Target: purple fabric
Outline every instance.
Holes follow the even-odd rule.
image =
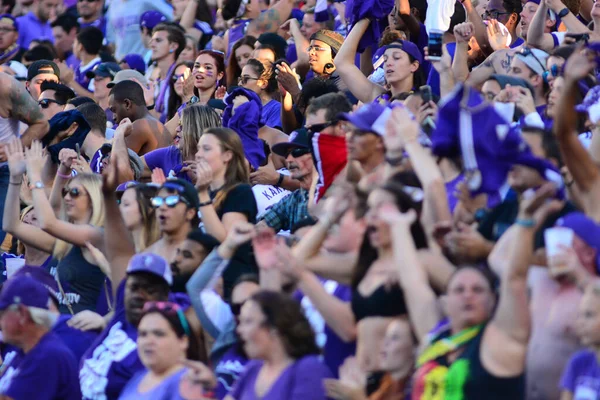
[[[238,86],[224,99],[226,106],[223,115],[223,126],[232,129],[237,132],[241,139],[243,145],[246,158],[255,169],[260,166],[265,157],[263,143],[258,137],[258,133],[260,118],[262,111],[262,104],[260,99],[256,93]],[[249,101],[239,106],[233,114],[233,107],[233,101],[238,94],[247,97]]]
[[[152,400],[159,399],[180,400],[184,400],[179,394],[179,383],[181,379],[188,370],[184,368],[163,380],[160,384],[154,387],[150,390],[142,393],[138,391],[138,387],[145,376],[147,375],[148,371],[146,370],[138,372],[127,384],[118,400]]]
[[[456,186],[465,178],[462,173],[453,180],[449,182],[445,183],[445,185],[447,196],[450,212],[453,213],[456,206],[459,200],[456,196]]]
[[[215,368],[215,373],[218,382],[215,391],[217,399],[221,400],[225,398],[244,371],[248,361],[248,359],[239,353],[237,344],[231,347],[220,359]]]
[[[358,52],[362,52],[371,45],[377,44],[387,24],[387,17],[394,7],[394,0],[365,0],[361,1],[356,1],[351,4],[346,3],[346,12],[350,14],[350,27],[362,19],[367,18],[372,21],[365,33],[360,40],[358,47]]]
[[[263,365],[263,361],[257,360],[252,361],[247,365],[244,373],[239,379],[231,393],[236,400],[279,400],[283,399],[290,400],[326,400],[326,395],[324,390],[323,379],[332,377],[331,373],[325,365],[320,361],[318,356],[312,355],[297,360],[283,371],[264,396],[259,398],[256,394],[255,387],[258,375]]]
[[[229,40],[227,51],[227,55],[231,54],[233,50],[233,46],[236,42],[244,37],[246,32],[247,27],[252,20],[250,19],[241,19],[236,21],[234,25],[229,29],[229,36],[228,40]]]
[[[290,65],[298,60],[297,59],[296,47],[295,43],[291,43],[288,47],[286,54],[286,59],[287,61]]]
[[[157,149],[145,154],[143,158],[151,171],[155,168],[161,168],[166,176],[172,176],[190,181],[190,180],[186,173],[181,173],[182,164],[183,162],[180,150],[175,145],[163,148]]]
[[[600,395],[600,367],[597,360],[596,355],[592,350],[581,350],[573,355],[569,361],[564,371],[560,384],[561,389],[569,391],[574,395],[574,399],[597,399]]]
[[[101,30],[104,36],[106,36],[106,20],[104,17],[100,17],[100,18],[95,20],[90,23],[84,23],[80,17],[78,21],[80,25],[80,29],[93,26]]]
[[[70,69],[74,71],[75,70],[80,66],[81,62],[73,53],[69,53],[65,58],[65,62]]]
[[[100,398],[113,399],[118,399],[119,395],[132,376],[138,372],[145,369],[139,358],[137,351],[137,329],[126,321],[124,299],[125,280],[123,280],[118,288],[115,309],[115,315],[107,327],[99,336],[83,357],[80,366],[79,376],[83,399],[96,399]]]
[[[40,340],[20,361],[19,365],[15,367],[9,366],[0,380],[0,393],[10,398],[17,400],[23,399],[50,400],[58,399],[69,400],[81,399],[77,376],[77,362],[69,349],[53,332],[44,335]]]
[[[60,315],[51,331],[57,335],[73,354],[77,362],[78,363],[88,349],[98,337],[99,333],[95,331],[83,331],[70,327],[67,323],[73,317],[70,315]]]
[[[93,70],[97,65],[101,64],[102,60],[97,60],[96,62],[91,65],[84,71],[81,70],[81,64],[78,64],[74,70],[75,71],[74,76],[75,81],[85,89],[88,89],[90,84],[91,79],[86,75],[86,72],[89,71]]]
[[[264,105],[262,110],[261,119],[261,123],[272,128],[278,128],[278,129],[282,127],[281,116],[281,103],[275,100],[271,100],[271,101]]]
[[[10,278],[3,286],[0,295],[0,310],[4,310],[14,304],[21,304],[28,307],[32,307],[44,309],[48,309],[48,304],[50,299],[48,289],[39,281],[29,275],[21,275]]]
[[[99,148],[94,154],[90,162],[90,166],[93,172],[98,174],[101,173],[101,167],[102,153]]]
[[[42,40],[47,39],[54,43],[54,38],[51,26],[50,26],[49,22],[42,22],[31,12],[23,16],[16,18],[19,25],[19,34],[18,43],[20,47],[27,50],[32,40]]]

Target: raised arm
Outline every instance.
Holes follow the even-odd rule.
[[[54,179],[54,184],[53,184],[49,199],[51,206],[55,214],[58,214],[62,201],[62,190],[66,184],[72,177],[72,167],[71,167],[73,160],[78,157],[77,153],[73,149],[67,148],[63,148],[59,154],[59,160],[60,164]]]
[[[471,0],[466,0],[462,2],[468,17],[467,19],[472,23],[474,31],[474,35],[483,53],[487,55],[492,54],[494,51],[489,42],[487,34],[487,28],[482,19],[482,16],[478,13],[476,9],[472,4]]]
[[[543,50],[549,53],[554,47],[554,41],[551,34],[546,34],[545,29],[548,11],[548,8],[545,1],[541,1],[529,26],[527,33],[527,44],[529,45]]]
[[[0,82],[0,89],[4,94],[3,98],[11,117],[20,121],[28,125],[28,127],[21,135],[21,140],[24,146],[29,147],[33,140],[39,140],[45,136],[49,129],[49,125],[41,111],[38,104],[31,96],[22,83],[2,72]]]
[[[43,187],[35,187],[35,185],[42,182],[42,169],[45,162],[45,157],[43,154],[42,144],[38,141],[34,141],[30,149],[26,149],[27,167],[27,171],[30,181],[34,186],[32,189],[32,195],[35,212],[41,229],[58,239],[63,240],[77,246],[85,246],[87,241],[95,245],[102,244],[102,236],[103,232],[101,228],[86,224],[75,224],[58,219],[54,213]]]
[[[55,238],[43,231],[39,228],[29,224],[23,223],[20,218],[20,200],[19,196],[23,175],[26,169],[25,159],[21,142],[16,138],[7,145],[7,154],[10,173],[10,178],[8,190],[5,201],[4,209],[2,230],[9,233],[26,244],[48,253],[52,253],[55,243]]]
[[[385,92],[384,88],[370,81],[360,70],[355,64],[355,58],[360,40],[366,31],[370,23],[369,19],[364,19],[357,22],[347,36],[334,60],[337,71],[352,94],[360,101],[364,103],[372,102],[375,98]]]
[[[409,31],[411,36],[418,37],[419,33],[420,33],[421,25],[417,19],[413,16],[411,12],[411,8],[409,0],[396,0],[396,7],[398,10],[400,17],[405,24]]]
[[[456,45],[454,57],[452,64],[452,72],[456,81],[459,82],[464,82],[469,78],[468,55],[468,42],[473,35],[474,29],[473,23],[468,22],[457,24],[454,28],[454,33],[456,40]]]
[[[121,183],[134,180],[134,174],[130,162],[127,144],[126,143],[126,136],[130,133],[133,128],[133,123],[127,118],[122,120],[115,131],[111,153],[111,162],[118,166],[118,182]],[[147,166],[144,162],[144,166],[147,167]],[[150,173],[149,169],[147,173]]]
[[[280,0],[266,11],[261,13],[258,18],[254,19],[248,26],[246,34],[251,36],[258,37],[263,33],[270,32],[276,32],[279,28],[289,17],[294,6],[294,0]]]

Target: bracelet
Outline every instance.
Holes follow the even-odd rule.
[[[154,110],[155,106],[155,104],[153,104],[151,105],[146,107],[148,111],[149,110],[150,112],[150,110]]]
[[[64,179],[68,179],[72,178],[72,175],[70,174],[63,174],[58,171],[57,172],[57,176],[62,178]]]
[[[527,219],[518,219],[514,222],[518,225],[522,227],[528,228],[532,228],[535,226],[535,222],[533,219],[529,218]]]
[[[556,13],[559,18],[563,18],[570,13],[570,10],[566,7],[564,7],[560,12]]]
[[[209,201],[201,203],[199,203],[198,208],[200,208],[214,204],[213,203],[212,199],[211,201],[210,199]]]
[[[9,180],[9,184],[12,185],[20,186],[22,183],[22,181],[18,182],[10,182]]]
[[[404,156],[402,154],[401,156],[393,158],[385,156],[385,161],[392,166],[396,166],[400,165],[403,161],[404,160]]]
[[[286,176],[281,173],[279,173],[279,178],[276,184],[275,185],[276,187],[280,187],[285,177]]]

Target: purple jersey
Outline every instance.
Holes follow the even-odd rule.
[[[245,36],[246,31],[249,24],[252,20],[250,19],[242,19],[235,21],[234,25],[229,29],[229,35],[228,39],[229,41],[227,51],[228,57],[232,53],[234,44]]]
[[[147,370],[138,372],[127,384],[118,400],[155,400],[159,399],[164,400],[184,400],[179,394],[179,383],[187,370],[183,368],[167,378],[166,378],[158,385],[154,387],[149,391],[141,392],[137,389],[141,382],[148,372]]]
[[[564,390],[571,392],[574,400],[597,399],[600,395],[600,367],[597,360],[596,354],[590,350],[583,350],[574,354],[566,367],[561,380],[560,387]]]
[[[220,359],[215,368],[215,375],[218,382],[215,391],[217,399],[222,400],[231,390],[243,372],[249,360],[239,352],[238,349],[239,344],[234,344]]]
[[[275,100],[272,100],[263,106],[262,110],[261,119],[261,123],[272,128],[280,129],[282,127],[281,118],[281,103]]]
[[[67,347],[54,333],[50,332],[43,336],[37,344],[27,353],[20,358],[18,365],[12,365],[16,359],[12,357],[10,365],[3,366],[4,373],[0,381],[0,394],[15,400],[35,399],[40,400],[75,400],[81,399],[77,377],[77,362],[71,351]]]
[[[92,70],[103,61],[98,57],[97,57],[85,65],[81,65],[81,63],[74,69],[75,73],[74,72],[74,77],[75,81],[85,89],[89,90],[89,91],[93,92],[92,86],[90,83],[91,79],[85,75],[87,72]]]
[[[19,31],[18,44],[23,49],[28,49],[30,44],[34,40],[49,40],[54,44],[54,38],[52,29],[49,22],[43,22],[38,19],[33,12],[29,12],[29,13],[16,19],[19,26]]]
[[[104,36],[106,36],[106,20],[103,16],[89,23],[87,23],[83,22],[81,18],[77,19],[80,25],[80,29],[93,26],[101,30]]]

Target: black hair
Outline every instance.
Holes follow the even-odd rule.
[[[415,8],[418,12],[419,13],[419,17],[418,19],[423,23],[425,22],[426,12],[427,14],[428,5],[427,1],[423,0],[409,0],[409,4],[411,8]]]
[[[177,59],[181,53],[185,48],[186,44],[185,32],[179,25],[171,23],[160,23],[153,28],[152,34],[161,31],[167,32],[167,40],[171,43],[176,43],[178,47],[175,51],[175,59]]]
[[[77,40],[82,46],[87,53],[91,55],[95,55],[99,54],[103,44],[104,36],[101,30],[95,27],[91,26],[82,29],[77,35]]]
[[[167,107],[167,120],[172,119],[179,108],[183,102],[181,97],[175,92],[175,85],[176,81],[174,80],[174,76],[172,76],[169,83],[170,91]],[[175,72],[179,66],[184,65],[192,70],[194,63],[190,61],[178,62],[173,70]]]
[[[44,44],[40,44],[27,51],[23,55],[23,60],[27,62],[34,62],[40,60],[53,60],[57,58],[56,51],[53,46],[50,47]]]
[[[320,110],[325,109],[325,121],[332,121],[337,120],[339,113],[348,113],[352,111],[352,106],[345,95],[341,93],[330,93],[314,98],[310,102],[306,112],[308,114],[313,114]]]
[[[558,57],[562,58],[566,60],[574,53],[576,49],[576,45],[565,45],[554,48],[550,54],[550,56]]]
[[[460,3],[456,3],[454,8],[454,12],[450,20],[450,24],[449,28],[446,32],[453,33],[454,29],[455,26],[462,23],[466,22],[467,18],[465,10],[462,4]]]
[[[533,126],[523,126],[520,131],[524,134],[534,134],[542,138],[542,147],[544,151],[544,159],[554,159],[558,164],[559,168],[563,166],[563,162],[562,157],[556,136],[549,130],[548,130]]]
[[[522,11],[523,7],[523,5],[520,0],[503,0],[502,4],[508,13],[512,13],[516,14],[517,18],[516,23],[518,24],[520,20],[520,15]]]
[[[285,58],[288,45],[286,41],[282,37],[275,33],[268,32],[260,35],[257,41],[262,45],[269,45],[274,51],[276,60]]]
[[[253,283],[254,283],[259,286],[259,278],[257,274],[251,273],[246,273],[241,275],[233,282],[232,286],[232,290],[237,286],[240,284],[248,282]]]
[[[107,123],[107,119],[105,111],[97,104],[93,102],[87,102],[78,106],[77,110],[81,112],[89,124],[92,130],[99,131],[104,136],[106,131]]]
[[[66,103],[75,106],[73,107],[78,107],[83,104],[90,103],[94,103],[95,105],[95,101],[91,98],[86,96],[78,96],[71,99]]]
[[[12,14],[13,8],[14,8],[16,4],[16,0],[2,0],[1,2],[1,6],[3,7],[7,7],[7,13]]]
[[[51,24],[51,28],[57,27],[61,27],[68,35],[74,27],[77,31],[79,28],[79,24],[76,17],[68,13],[63,13],[56,18]]]
[[[258,75],[259,79],[265,80],[268,83],[264,90],[267,94],[271,95],[278,92],[278,82],[274,73],[273,74],[274,70],[272,66],[266,66],[260,61],[256,59],[249,59],[246,65],[253,68],[254,72]]]
[[[47,90],[51,90],[55,91],[54,97],[56,101],[60,102],[61,104],[66,105],[68,101],[76,96],[73,90],[67,86],[62,84],[50,81],[45,81],[41,83],[40,92],[43,92]]]
[[[113,95],[115,100],[121,103],[128,99],[134,104],[141,107],[146,107],[143,90],[141,86],[137,83],[133,81],[129,80],[125,80],[115,84],[110,91],[110,95]]]
[[[222,12],[222,16],[225,21],[235,18],[242,2],[242,0],[224,0],[222,6],[221,10]]]

